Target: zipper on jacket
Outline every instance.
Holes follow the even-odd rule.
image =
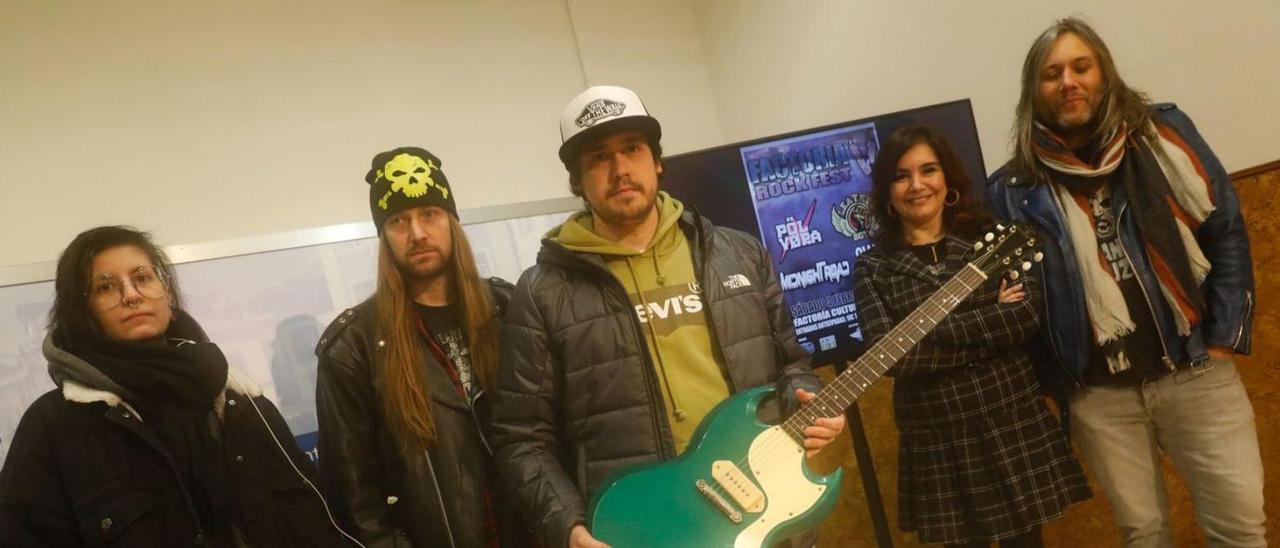
[[[431,459],[429,451],[424,450],[423,455],[427,465],[428,469],[441,511],[441,515],[445,526],[445,531],[451,547],[456,547],[456,543],[453,536],[447,511]]]
[[[475,411],[475,407],[482,395],[484,395],[484,391],[480,390],[472,397],[468,406],[471,415],[473,419],[473,423],[477,431],[477,433],[486,451],[491,458],[494,454],[492,449],[486,438],[479,419]]]
[[[628,316],[639,345],[639,349],[645,366],[643,374],[646,380],[646,392],[650,401],[662,415],[666,416],[666,407],[657,384],[655,365],[650,355],[638,320],[633,310],[628,309]],[[652,413],[650,417],[656,440],[659,440],[658,449],[659,456],[664,459],[674,456],[668,454],[665,439],[662,434],[659,413]],[[625,299],[625,288],[622,289]],[[621,289],[621,284],[615,281]],[[674,446],[674,439],[671,444]]]
[[[629,307],[625,309],[637,340],[642,360],[645,366],[643,372],[646,382],[646,393],[650,402],[662,416],[666,416],[666,408],[657,385],[655,366],[649,353],[645,341],[642,329],[634,311]],[[572,260],[579,262],[596,271],[597,275],[601,276],[610,281],[624,302],[629,301],[622,283],[610,272],[588,261],[577,256],[559,244],[554,244]],[[667,445],[662,442],[666,439],[662,434],[659,413],[650,413],[650,420],[655,439],[658,440],[658,453],[660,458],[664,460],[675,456],[667,452]],[[670,446],[674,447],[674,440],[671,440]]]
[[[1252,291],[1245,290],[1245,310],[1241,317],[1239,328],[1233,343],[1233,349],[1238,348],[1244,336],[1245,330],[1245,326],[1251,323],[1250,318],[1252,314],[1253,304],[1253,300]]]
[[[691,256],[700,274],[700,283],[703,290],[703,294],[709,297],[710,292],[709,277],[709,245],[707,241],[707,236],[703,231],[700,212],[693,211],[696,246],[700,256]],[[726,354],[722,342],[723,338],[715,323],[711,302],[709,298],[704,301],[705,317],[711,332],[715,337],[715,345],[719,348],[722,359]],[[730,394],[736,394],[739,390],[725,358],[725,371],[726,383],[730,390]],[[779,359],[778,353],[781,348],[776,331],[770,326],[771,335],[775,345],[775,359],[780,371],[783,360]]]
[[[1082,375],[1074,374],[1064,361],[1067,357],[1062,353],[1061,344],[1057,341],[1056,332],[1048,326],[1054,321],[1050,308],[1050,301],[1047,290],[1045,290],[1044,301],[1044,328],[1048,336],[1050,348],[1057,366],[1061,370],[1077,389],[1085,388]],[[1048,192],[1051,202],[1058,207],[1051,208],[1060,216],[1052,220],[1065,227],[1065,220],[1060,217],[1062,210],[1054,193]],[[1043,227],[1048,227],[1046,219],[1030,214],[1027,210],[1022,210],[1022,219],[1037,223]],[[1048,279],[1045,266],[1041,263],[1040,268],[1042,284],[1047,285]],[[1042,237],[1052,240],[1052,235],[1047,228],[1042,232]],[[1026,193],[1034,186],[1034,182],[1023,194],[1022,204],[1027,204]],[[1007,199],[1012,204],[1019,201],[1009,194]],[[1015,221],[1011,213],[1008,220],[1011,222]],[[1086,326],[1088,326],[1088,320],[1086,316]]]
[[[1176,371],[1176,366],[1170,356],[1155,308],[1135,264],[1132,259],[1119,232],[1123,226],[1124,214],[1127,208],[1127,201],[1121,208],[1120,212],[1117,216],[1117,239],[1121,242],[1119,246],[1130,264],[1130,268],[1134,270],[1134,277],[1137,281],[1146,302],[1161,345],[1163,354],[1161,360],[1169,371]]]
[[[130,418],[130,413],[122,414],[123,426],[143,439],[149,446],[163,457],[181,490],[185,504],[196,529],[196,545],[203,545],[206,538],[203,532],[203,528],[188,489],[178,468],[169,453],[147,432],[140,429],[141,421],[135,418]],[[121,423],[121,420],[113,420],[113,422]]]

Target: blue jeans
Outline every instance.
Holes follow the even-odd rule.
[[[1089,387],[1072,394],[1070,405],[1072,439],[1114,507],[1118,525],[1126,547],[1173,547],[1168,515],[1168,502],[1159,455],[1162,450],[1184,478],[1192,496],[1199,521],[1211,546],[1266,546],[1263,504],[1263,473],[1252,408],[1232,360],[1209,360],[1204,366],[1126,388]]]

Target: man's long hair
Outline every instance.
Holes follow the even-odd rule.
[[[1068,17],[1057,21],[1042,33],[1033,43],[1024,61],[1021,78],[1022,86],[1011,137],[1013,148],[1013,166],[1017,172],[1028,174],[1036,181],[1045,180],[1048,175],[1044,167],[1037,161],[1033,146],[1037,113],[1037,98],[1041,76],[1041,68],[1058,38],[1068,33],[1078,37],[1094,52],[1102,78],[1101,99],[1091,121],[1092,127],[1090,140],[1109,133],[1122,125],[1144,137],[1153,138],[1147,127],[1149,102],[1146,95],[1129,87],[1120,76],[1111,53],[1101,38],[1089,24],[1075,17]]]
[[[418,316],[407,293],[405,276],[399,271],[384,236],[380,239],[377,284],[374,300],[377,330],[385,344],[380,362],[383,369],[383,411],[393,437],[400,443],[402,452],[428,447],[436,434],[432,417],[430,389],[428,385]],[[448,215],[452,237],[452,251],[450,263],[441,275],[449,276],[451,293],[467,343],[473,375],[484,389],[489,390],[493,385],[497,366],[500,329],[494,315],[492,298],[486,283],[478,274],[471,248],[462,227],[453,216]]]

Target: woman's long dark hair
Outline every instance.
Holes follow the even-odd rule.
[[[101,252],[121,246],[133,246],[146,254],[164,283],[174,307],[180,309],[182,305],[180,293],[172,264],[163,250],[152,242],[150,234],[126,226],[102,226],[87,230],[77,235],[61,254],[56,269],[54,304],[49,313],[48,330],[61,336],[75,338],[100,335],[101,331],[89,308],[87,295],[89,290],[91,271],[94,259]]]
[[[958,193],[960,199],[953,205],[943,205],[943,228],[945,232],[965,236],[973,236],[993,222],[991,215],[985,208],[980,197],[974,196],[973,184],[957,154],[945,136],[934,127],[926,125],[912,125],[895,130],[882,144],[871,170],[872,187],[871,202],[874,217],[879,228],[873,238],[875,245],[888,252],[906,246],[901,220],[895,210],[891,216],[890,189],[896,179],[897,165],[902,156],[917,144],[924,144],[930,147],[937,157],[946,181],[947,195],[944,199],[950,200],[952,190]]]

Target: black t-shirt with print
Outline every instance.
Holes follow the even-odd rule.
[[[1131,386],[1169,373],[1162,360],[1164,353],[1149,305],[1119,236],[1119,220],[1112,205],[1112,185],[1108,182],[1101,185],[1087,196],[1092,209],[1095,232],[1102,256],[1107,260],[1114,274],[1135,327],[1134,331],[1124,338],[1125,353],[1131,365],[1129,369],[1114,374],[1110,371],[1105,351],[1095,342],[1091,345],[1089,366],[1084,373],[1086,384],[1108,386]]]
[[[455,383],[455,387],[467,394],[466,401],[470,404],[479,392],[480,387],[473,373],[466,336],[461,324],[457,318],[456,304],[441,306],[429,306],[413,303],[423,323],[433,338],[437,347],[447,359],[449,363],[443,364]]]

